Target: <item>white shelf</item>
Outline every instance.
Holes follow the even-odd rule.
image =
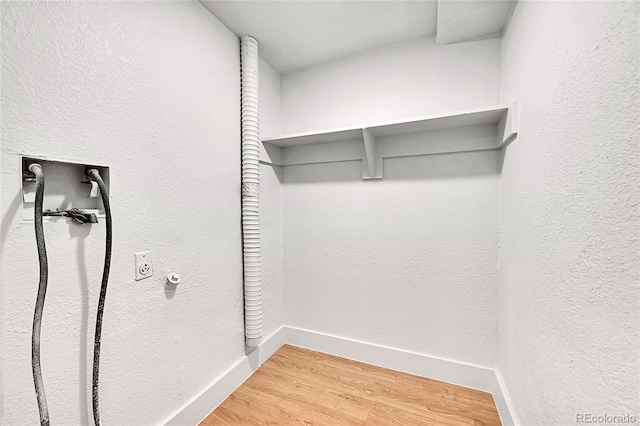
[[[384,158],[471,151],[499,149],[511,142],[517,136],[517,104],[507,105],[461,112],[412,120],[357,127],[263,139],[264,151],[263,162],[282,166],[356,160],[362,160],[363,179],[382,179]]]

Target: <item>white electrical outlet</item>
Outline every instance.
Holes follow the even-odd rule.
[[[151,251],[144,251],[146,252],[135,253],[135,279],[136,281],[144,279],[153,276],[153,267],[152,262]]]

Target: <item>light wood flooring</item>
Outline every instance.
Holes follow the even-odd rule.
[[[225,425],[285,425],[296,424],[319,425],[436,425],[441,426],[476,425],[501,425],[492,395],[488,393],[415,376],[289,345],[285,345],[200,424],[200,426]]]

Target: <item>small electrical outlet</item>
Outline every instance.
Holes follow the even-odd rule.
[[[135,253],[135,279],[136,281],[144,279],[153,276],[153,268],[151,255],[151,251],[144,251],[146,252]]]

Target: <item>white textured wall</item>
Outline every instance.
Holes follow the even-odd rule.
[[[110,165],[114,227],[113,261],[104,317],[100,383],[102,418],[106,425],[156,425],[207,386],[219,374],[244,355],[240,218],[239,40],[196,2],[2,2],[2,307],[2,403],[0,423],[10,425],[37,424],[38,418],[30,364],[30,332],[39,271],[32,223],[20,222],[19,153]],[[50,268],[50,278],[43,323],[42,363],[52,425],[91,424],[91,361],[95,312],[103,261],[104,223],[81,227],[62,220],[45,222]],[[147,249],[153,250],[155,277],[134,282],[133,253]],[[174,294],[164,289],[165,276],[174,271],[184,277]]]
[[[362,181],[360,161],[284,167],[283,193],[285,268],[285,324],[382,345],[489,366],[497,364],[497,277],[499,177],[497,152],[488,152],[385,159],[383,181]],[[378,120],[386,121],[495,104],[499,97],[500,40],[436,47],[430,39],[417,40],[282,76],[282,133],[310,131],[333,126],[354,126]]]
[[[500,84],[500,65],[501,39],[492,39],[484,41],[437,46],[433,37],[422,37],[411,41],[375,50],[284,75],[281,80],[282,100],[282,133],[288,134],[324,130],[335,128],[401,120],[411,118],[497,104],[499,100]]]
[[[263,333],[266,338],[281,326],[284,320],[283,293],[284,280],[283,273],[283,240],[282,183],[282,167],[261,164],[260,171],[261,175],[260,192],[260,223],[262,258],[263,318]],[[273,137],[280,135],[280,74],[261,58],[259,64],[259,98],[260,134],[261,138]]]
[[[503,100],[520,102],[520,123],[518,139],[507,149],[502,177],[502,230],[500,260],[499,318],[500,332],[500,367],[517,412],[523,425],[575,425],[577,412],[597,415],[640,414],[639,399],[639,208],[640,203],[639,170],[639,7],[637,2],[519,2],[503,41]]]

